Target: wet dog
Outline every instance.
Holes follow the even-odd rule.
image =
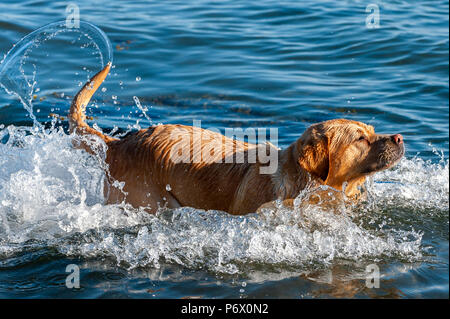
[[[162,206],[173,208],[185,206],[208,210],[221,210],[233,214],[245,214],[255,212],[261,205],[278,199],[287,200],[293,199],[309,184],[327,185],[339,190],[344,190],[346,197],[357,198],[366,177],[376,172],[394,166],[404,155],[403,137],[399,134],[389,135],[376,134],[373,127],[360,122],[342,119],[331,120],[311,125],[299,138],[283,151],[269,144],[259,145],[234,140],[209,130],[183,125],[158,125],[132,133],[121,139],[110,137],[88,126],[86,122],[85,109],[92,96],[106,77],[110,69],[109,63],[105,68],[94,76],[75,96],[71,106],[69,116],[70,132],[80,135],[96,135],[106,143],[107,180],[105,184],[105,195],[108,204],[125,201],[135,207],[144,207],[152,213]],[[276,171],[270,174],[261,174],[261,169],[267,165],[258,156],[254,162],[248,160],[250,153],[257,149],[275,152],[278,165]],[[90,144],[82,140],[77,146],[94,153]],[[115,181],[124,182],[123,188],[114,187]],[[240,156],[246,160],[242,161],[229,161]],[[205,159],[201,154],[208,154]]]

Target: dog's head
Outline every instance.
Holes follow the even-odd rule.
[[[397,163],[404,154],[403,138],[400,134],[390,135],[375,134],[373,127],[360,122],[338,119],[315,124],[309,127],[296,143],[297,149],[298,163],[301,167],[312,175],[321,179],[325,184],[341,190],[343,182],[351,183],[356,180],[363,181],[366,176],[378,171],[391,167]]]

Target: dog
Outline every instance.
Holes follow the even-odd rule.
[[[239,163],[225,160],[240,155],[245,155],[261,146],[232,139],[218,133],[196,127],[180,125],[158,125],[131,133],[120,139],[108,136],[90,127],[86,122],[85,110],[92,96],[107,76],[111,66],[110,62],[105,68],[91,78],[74,97],[69,114],[69,131],[78,135],[97,135],[107,146],[105,161],[107,165],[107,179],[104,190],[107,203],[119,203],[124,201],[135,207],[144,207],[153,214],[161,207],[174,208],[186,206],[207,210],[219,210],[238,215],[257,212],[258,208],[276,200],[292,201],[308,184],[327,185],[339,191],[343,191],[348,198],[358,198],[362,186],[367,176],[396,165],[404,154],[403,136],[399,134],[389,135],[376,134],[373,127],[353,120],[335,119],[311,125],[299,138],[283,151],[266,142],[262,147],[276,152],[278,167],[273,174],[260,174],[260,170],[265,164],[258,158],[254,164],[246,160]],[[210,160],[192,161],[197,154],[193,151],[195,142],[199,144],[201,150],[217,149],[217,144],[225,146],[211,156]],[[173,161],[175,149],[188,149],[182,161]],[[90,144],[82,140],[76,145],[91,153],[95,152]],[[117,187],[117,182],[124,182],[123,187]]]

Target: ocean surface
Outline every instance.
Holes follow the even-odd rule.
[[[403,134],[407,154],[396,167],[375,175],[367,181],[368,200],[353,207],[343,207],[338,215],[312,207],[294,210],[282,209],[262,215],[231,216],[223,212],[185,208],[162,211],[155,216],[123,205],[104,205],[102,190],[104,173],[99,159],[72,148],[66,117],[73,96],[84,82],[107,62],[104,50],[83,40],[83,34],[49,35],[25,52],[21,64],[12,65],[26,77],[14,79],[27,89],[28,109],[17,97],[0,90],[0,298],[449,298],[449,1],[436,0],[422,1],[308,1],[113,1],[77,1],[79,18],[100,28],[112,43],[113,69],[88,109],[89,123],[115,136],[160,123],[192,124],[200,120],[203,128],[277,128],[279,147],[285,147],[297,139],[310,124],[334,118],[354,119],[373,125],[378,133]],[[66,10],[67,1],[0,1],[0,61],[22,37],[48,23],[63,20],[77,11]],[[67,288],[66,283],[74,268],[78,268],[80,288]],[[379,271],[379,289],[366,284],[374,269]],[[379,13],[379,26],[369,15]]]

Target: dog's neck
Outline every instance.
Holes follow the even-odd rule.
[[[306,186],[309,181],[317,179],[313,177],[300,166],[298,162],[298,156],[297,143],[293,142],[290,146],[283,150],[279,151],[279,162],[278,169],[272,177],[272,180],[274,184],[274,191],[277,198],[282,200],[290,198],[295,198]]]

